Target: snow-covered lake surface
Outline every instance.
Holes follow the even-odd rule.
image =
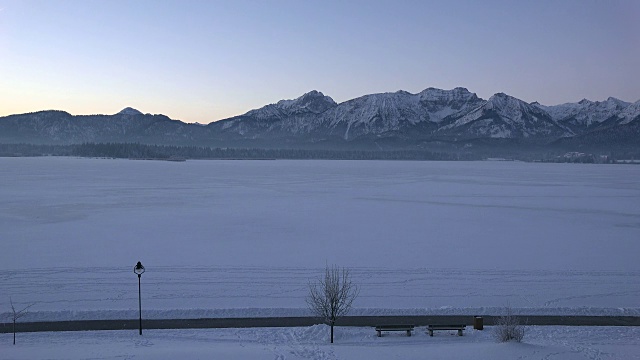
[[[142,337],[135,331],[32,333],[19,333],[15,347],[11,345],[11,334],[0,334],[0,358],[16,360],[131,359],[234,359],[250,360],[259,359],[295,360],[302,359],[326,360],[349,359],[369,359],[373,360],[408,359],[466,360],[472,359],[511,360],[517,359],[540,360],[569,360],[584,359],[599,360],[640,359],[640,327],[584,327],[532,326],[527,328],[524,343],[496,343],[492,337],[491,327],[479,331],[467,328],[463,337],[456,336],[454,332],[436,332],[432,338],[427,335],[424,328],[417,328],[413,336],[408,337],[394,332],[378,339],[373,328],[353,328],[337,327],[335,343],[330,346],[328,339],[328,327],[323,324],[311,327],[287,328],[220,329],[196,330],[146,330]]]
[[[588,314],[639,315],[640,289],[640,166],[551,164],[508,162],[310,161],[198,161],[176,162],[59,158],[0,158],[0,297],[0,313],[8,309],[9,295],[17,305],[36,303],[23,321],[137,317],[137,280],[132,267],[141,260],[147,270],[141,279],[145,318],[179,317],[307,315],[304,302],[308,281],[320,275],[326,263],[349,267],[361,290],[352,314],[489,314],[506,305],[527,314]]]

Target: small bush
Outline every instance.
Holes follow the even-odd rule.
[[[505,314],[499,317],[495,325],[494,332],[495,337],[498,342],[508,342],[513,340],[520,343],[523,339],[525,334],[525,330],[524,326],[520,324],[520,321],[518,317],[514,315],[511,308],[507,307],[505,311]]]

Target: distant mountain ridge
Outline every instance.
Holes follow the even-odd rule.
[[[200,135],[197,130],[198,125],[188,124],[160,115],[143,114],[133,108],[127,108],[114,115],[83,115],[75,116],[63,111],[52,110],[0,117],[0,143],[64,144],[77,144],[91,142],[126,142],[182,144],[187,144],[198,139]]]
[[[415,144],[421,141],[461,141],[477,139],[510,139],[541,143],[551,143],[559,139],[578,137],[587,134],[589,139],[597,139],[599,130],[606,134],[607,141],[612,142],[619,138],[624,144],[637,143],[640,148],[640,141],[633,131],[625,132],[624,127],[612,132],[611,128],[640,121],[640,102],[629,103],[613,98],[598,103],[587,100],[553,106],[545,106],[536,102],[528,103],[503,93],[497,93],[485,101],[465,88],[459,87],[451,90],[428,88],[416,95],[403,91],[367,95],[338,104],[320,92],[313,91],[293,100],[284,100],[241,115],[209,124],[215,133],[231,138],[278,141],[294,139],[300,141],[315,142],[339,139],[346,142],[376,142],[392,140],[394,144]],[[320,104],[313,112],[305,105],[311,101]],[[616,133],[617,137],[611,137],[610,133]]]
[[[132,108],[126,108],[114,115],[92,115],[74,116],[62,111],[48,111],[0,117],[0,143],[70,144],[93,142],[135,142],[151,144],[220,146],[268,147],[345,146],[352,144],[374,148],[383,146],[406,148],[418,147],[425,143],[471,141],[481,139],[515,140],[540,144],[551,144],[561,139],[572,138],[574,142],[587,141],[614,145],[618,141],[640,147],[640,140],[634,130],[640,122],[640,102],[629,103],[611,97],[604,101],[583,101],[551,106],[525,102],[503,93],[498,93],[485,100],[464,88],[459,87],[449,90],[428,88],[416,94],[402,91],[366,95],[340,103],[318,91],[311,91],[293,100],[283,100],[243,114],[204,125],[186,123],[160,115],[145,114]]]

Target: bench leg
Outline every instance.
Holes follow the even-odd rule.
[[[463,336],[463,332],[460,328],[458,331],[458,336]]]
[[[433,330],[428,330],[429,334],[429,336],[433,337]]]
[[[379,329],[377,332],[377,336],[380,337],[381,337],[381,332]]]
[[[409,330],[407,330],[407,336],[410,337],[411,335],[411,331]]]

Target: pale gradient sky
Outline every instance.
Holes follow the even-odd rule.
[[[640,100],[640,1],[545,0],[531,1],[407,1],[343,0],[307,1],[303,0],[223,1],[119,1],[0,0],[0,116],[49,109],[65,110],[73,114],[115,113],[127,106],[185,121],[204,123],[236,115],[284,99],[293,99],[311,90],[318,90],[340,102],[371,93],[405,90],[414,93],[429,87],[450,89],[461,85],[485,99],[500,91],[529,102],[538,101],[548,106],[582,99],[603,100],[610,96],[633,102]]]

